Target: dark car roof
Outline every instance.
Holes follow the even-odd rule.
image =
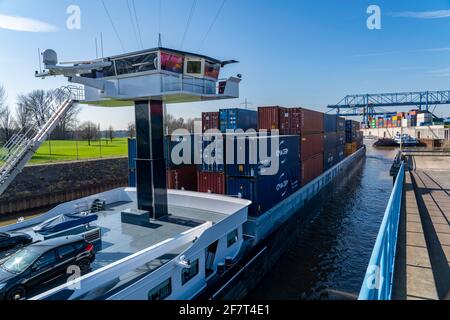
[[[10,238],[17,237],[28,237],[29,235],[25,234],[27,233],[15,232],[0,232],[0,237]]]
[[[29,248],[32,249],[39,250],[43,252],[51,249],[54,248],[86,240],[83,237],[79,236],[68,236],[66,237],[62,237],[49,240],[43,241],[30,245]]]

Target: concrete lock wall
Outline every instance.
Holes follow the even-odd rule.
[[[0,198],[0,218],[8,215],[42,209],[46,209],[54,205],[99,193],[116,188],[122,187],[126,187],[128,183],[128,158],[115,158],[111,159],[90,160],[73,162],[27,166]]]

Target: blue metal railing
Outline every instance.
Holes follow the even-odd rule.
[[[405,176],[405,164],[402,163],[385,213],[366,274],[358,300],[391,300],[397,244],[400,216],[402,204],[403,189]]]

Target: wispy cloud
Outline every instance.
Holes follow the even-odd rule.
[[[425,68],[426,67],[416,66],[407,66],[403,67],[385,68],[373,69],[373,71],[380,72],[392,72],[409,71],[424,70]]]
[[[419,19],[435,19],[450,18],[450,10],[438,10],[434,11],[430,11],[414,12],[410,11],[402,12],[398,12],[390,13],[391,16],[396,17],[412,18]]]
[[[377,52],[375,53],[369,53],[354,55],[350,57],[354,58],[373,57],[384,56],[394,54],[398,52]]]
[[[0,14],[0,29],[4,29],[16,31],[29,32],[54,32],[59,29],[55,26],[45,22],[29,18]]]
[[[450,77],[450,67],[446,68],[443,68],[431,71],[429,72],[435,76],[440,77]]]
[[[445,52],[450,51],[450,47],[441,47],[439,48],[428,48],[411,50],[407,50],[402,52],[400,51],[380,52],[369,53],[359,54],[351,56],[349,57],[354,58],[378,57],[396,54],[418,53],[428,53]]]
[[[415,50],[414,52],[441,52],[450,51],[450,47],[444,47],[440,48],[436,48],[424,49]]]

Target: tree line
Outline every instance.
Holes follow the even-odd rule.
[[[34,90],[28,93],[18,95],[15,110],[10,107],[7,101],[7,96],[5,88],[0,83],[0,140],[1,144],[5,143],[15,134],[21,132],[26,131],[30,128],[41,128],[49,119],[59,106],[58,99],[62,102],[65,98],[60,91],[54,90]],[[72,140],[79,139],[88,141],[89,145],[93,141],[100,139],[106,139],[112,142],[115,136],[115,131],[111,125],[107,130],[101,131],[100,126],[91,121],[87,121],[80,124],[78,118],[81,108],[76,104],[64,114],[52,134],[50,139],[57,140]],[[190,119],[176,118],[170,114],[166,114],[165,120],[166,134],[171,134],[174,130],[182,128],[194,132],[194,120]],[[127,130],[128,137],[132,138],[136,136],[136,128],[134,123],[129,123]],[[57,103],[53,104],[48,102],[56,99]]]

